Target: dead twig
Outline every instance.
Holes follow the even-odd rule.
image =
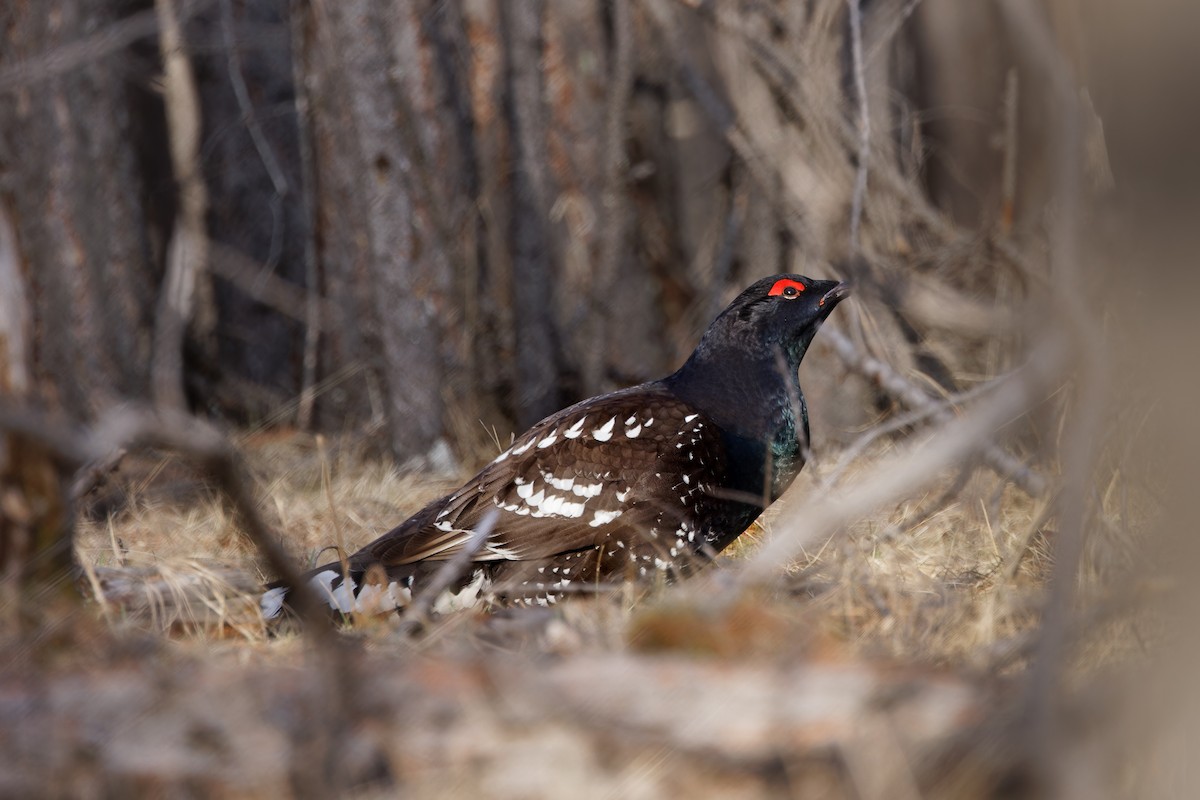
[[[1005,82],[1004,115],[1005,126],[1004,131],[1003,167],[1001,187],[1002,201],[1000,228],[1006,234],[1011,232],[1015,220],[1019,135],[1018,118],[1019,79],[1017,69],[1014,67],[1009,69]]]
[[[181,22],[173,0],[155,0],[159,26],[159,44],[164,66],[164,102],[168,124],[171,163],[179,188],[179,214],[168,245],[167,267],[156,314],[152,361],[152,387],[156,404],[179,410],[185,408],[182,367],[182,351],[186,328],[199,308],[202,314],[207,294],[204,288],[208,257],[206,221],[208,198],[198,158],[201,129],[199,96],[185,47]]]
[[[70,494],[70,498],[73,503],[77,503],[105,481],[109,475],[116,470],[127,453],[124,448],[120,448],[100,458],[92,461],[79,469],[72,483]]]
[[[296,413],[297,427],[307,431],[312,424],[316,395],[316,380],[322,316],[322,305],[319,293],[319,269],[316,244],[316,204],[314,193],[316,182],[316,166],[309,120],[310,107],[306,81],[308,49],[305,37],[306,25],[310,18],[308,4],[298,0],[292,0],[289,4],[292,73],[297,121],[297,135],[301,174],[300,185],[300,203],[304,229],[305,298],[304,313],[305,336],[302,363],[301,389]]]
[[[612,19],[614,44],[605,113],[605,125],[603,147],[603,173],[602,208],[604,231],[592,289],[593,303],[593,319],[592,346],[585,351],[584,386],[588,393],[600,391],[604,373],[611,290],[622,257],[625,251],[628,205],[624,198],[627,163],[625,150],[626,122],[633,81],[633,35],[629,0],[612,0]]]
[[[825,326],[821,335],[823,340],[829,344],[848,367],[869,380],[875,385],[913,411],[927,411],[927,416],[943,422],[952,416],[950,408],[930,396],[887,364],[860,351],[849,338],[831,326]],[[997,445],[988,444],[981,455],[985,464],[1032,496],[1043,496],[1048,484],[1044,477]]]
[[[1052,340],[1040,346],[1026,365],[964,415],[948,422],[928,441],[876,464],[864,479],[846,489],[819,494],[775,525],[775,534],[747,564],[736,582],[743,589],[762,582],[805,548],[826,540],[868,511],[898,498],[910,496],[942,471],[985,449],[995,430],[1014,417],[1027,411],[1060,376],[1066,360],[1065,342]]]
[[[405,611],[405,618],[401,628],[410,633],[426,624],[435,602],[450,585],[464,574],[490,535],[499,517],[499,509],[492,508],[482,517],[479,524],[461,550],[457,553],[437,570],[421,592],[415,596]]]
[[[929,404],[896,416],[884,423],[874,425],[841,452],[836,463],[820,481],[820,485],[827,488],[835,484],[851,463],[878,439],[927,420],[931,417],[943,413],[951,413],[960,405],[981,396],[996,386],[998,382],[1004,380],[1003,376],[963,392],[941,399],[929,397]]]
[[[19,434],[36,442],[64,467],[74,469],[90,463],[103,464],[114,460],[115,453],[147,447],[155,447],[173,450],[195,459],[214,481],[230,505],[250,541],[262,555],[270,568],[287,584],[294,608],[310,625],[318,639],[328,641],[332,635],[329,620],[316,596],[259,513],[256,501],[248,487],[253,484],[230,442],[212,426],[188,415],[168,409],[155,410],[123,407],[108,412],[89,430],[73,429],[30,410],[0,402],[0,429]],[[83,475],[74,482],[78,487],[87,478]]]
[[[195,460],[212,479],[228,502],[248,539],[262,555],[267,565],[287,586],[291,605],[307,623],[319,640],[330,641],[332,630],[322,604],[258,511],[257,502],[248,487],[253,483],[229,441],[212,426],[188,415],[168,409],[147,410],[125,407],[108,412],[96,425],[87,441],[86,452],[98,458],[121,449],[130,450],[143,447],[159,447],[179,452]]]
[[[281,199],[289,193],[289,184],[273,148],[268,141],[257,118],[243,72],[237,44],[235,40],[232,0],[220,0],[222,38],[227,58],[227,69],[238,106],[257,153],[267,173],[277,197]],[[277,228],[282,216],[277,213],[274,217]],[[273,259],[268,259],[269,266]]]
[[[1081,182],[1083,165],[1081,111],[1071,73],[1049,30],[1041,10],[1025,0],[1007,0],[999,5],[1004,17],[1053,88],[1056,111],[1055,195],[1057,203],[1050,241],[1055,308],[1061,336],[1073,345],[1078,362],[1075,412],[1068,421],[1062,452],[1063,486],[1059,501],[1059,531],[1055,539],[1053,565],[1024,711],[1028,724],[1026,757],[1038,787],[1048,795],[1062,794],[1066,777],[1058,762],[1063,734],[1055,701],[1065,664],[1066,642],[1077,572],[1083,551],[1088,481],[1095,455],[1097,435],[1102,419],[1102,340],[1083,305],[1078,256]]]
[[[124,50],[137,41],[153,37],[160,27],[155,9],[147,9],[130,15],[87,36],[44,52],[37,56],[11,65],[0,71],[0,93],[14,92],[20,90],[33,91],[41,84],[72,71],[84,68],[110,55]],[[185,16],[197,14],[208,4],[208,0],[190,3]]]
[[[847,0],[852,64],[858,115],[857,125],[858,131],[856,175],[852,199],[849,240],[852,254],[861,252],[860,227],[868,180],[871,126],[866,85],[862,37],[862,14],[859,0]]]

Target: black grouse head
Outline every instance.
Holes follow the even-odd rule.
[[[696,350],[696,356],[703,358],[715,349],[723,349],[731,345],[748,353],[756,353],[774,360],[778,354],[785,356],[790,366],[797,367],[821,324],[837,304],[849,294],[848,285],[836,281],[814,280],[797,274],[783,274],[762,279],[741,293],[709,327]]]

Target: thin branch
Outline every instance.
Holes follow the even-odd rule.
[[[994,388],[1008,376],[1001,377],[943,399],[928,398],[929,403],[895,416],[886,422],[874,425],[841,452],[836,463],[820,481],[820,485],[827,488],[835,484],[853,460],[859,456],[874,442],[883,437],[927,420],[935,415],[944,420],[959,406],[984,394]]]
[[[1082,160],[1082,126],[1078,97],[1069,69],[1046,24],[1044,10],[1025,0],[1005,0],[999,6],[1017,41],[1024,43],[1043,75],[1050,81],[1056,116],[1055,188],[1056,212],[1051,230],[1051,262],[1055,293],[1056,321],[1075,349],[1079,361],[1075,412],[1069,420],[1062,450],[1063,486],[1059,504],[1059,531],[1055,539],[1053,567],[1024,711],[1030,727],[1027,738],[1029,763],[1042,790],[1049,795],[1058,795],[1063,774],[1058,761],[1062,734],[1056,703],[1064,662],[1076,577],[1083,550],[1087,489],[1102,418],[1103,379],[1101,341],[1084,306],[1078,254]]]
[[[35,57],[17,63],[0,70],[0,93],[35,89],[38,85],[75,70],[85,68],[110,55],[124,50],[134,43],[154,36],[160,27],[156,10],[147,9],[105,26],[91,35],[49,50]],[[198,13],[208,2],[196,2],[187,9],[187,17]]]
[[[1004,233],[1010,233],[1014,224],[1018,173],[1018,155],[1019,135],[1018,120],[1019,78],[1017,69],[1013,66],[1007,73],[1005,86],[1004,113],[1005,124],[1002,179],[1001,183],[1002,205],[1000,225]]]
[[[168,409],[153,410],[131,407],[121,407],[108,412],[89,430],[73,429],[42,414],[0,401],[0,429],[19,434],[37,442],[65,467],[77,469],[91,463],[106,463],[115,453],[148,447],[171,449],[194,458],[213,479],[230,504],[249,540],[263,556],[268,566],[287,584],[291,604],[303,618],[315,623],[312,627],[323,640],[331,630],[328,616],[314,593],[259,513],[257,503],[248,488],[252,483],[236,452],[225,437],[209,424],[183,413]]]
[[[322,604],[258,511],[258,504],[248,487],[254,485],[236,452],[225,437],[209,424],[183,413],[168,409],[146,410],[124,407],[110,412],[100,419],[87,440],[85,451],[95,459],[116,451],[148,447],[159,447],[179,452],[196,460],[216,484],[229,503],[248,539],[262,555],[269,569],[280,576],[289,590],[289,602],[322,640],[328,639],[332,630]]]
[[[222,36],[227,58],[227,69],[238,106],[254,146],[272,183],[276,196],[282,198],[290,192],[288,182],[273,149],[267,140],[256,115],[242,69],[240,55],[234,35],[234,25],[232,0],[220,0],[221,24]]]
[[[842,333],[831,326],[825,326],[821,335],[823,340],[830,344],[845,364],[913,411],[921,411],[942,422],[952,416],[951,410],[940,401],[932,398],[921,389],[884,362],[863,353]],[[997,445],[988,443],[982,454],[982,461],[1003,477],[1010,480],[1029,495],[1037,497],[1046,493],[1047,481],[1043,476]]]
[[[858,112],[858,141],[856,175],[852,199],[849,236],[851,253],[856,254],[861,251],[860,227],[867,186],[870,155],[870,143],[871,127],[863,55],[862,28],[862,14],[859,0],[847,0],[849,12],[849,27],[853,75]]]
[[[625,148],[627,115],[633,80],[633,35],[629,0],[612,0],[614,46],[606,105],[603,150],[603,185],[601,198],[604,226],[592,289],[593,303],[593,317],[592,346],[586,350],[584,369],[584,387],[589,392],[600,392],[607,351],[611,289],[626,248],[628,205],[624,192],[627,163]]]
[[[290,190],[289,184],[277,157],[258,120],[243,73],[238,45],[234,35],[234,24],[232,0],[220,0],[221,27],[223,43],[227,57],[227,68],[237,104],[253,145],[272,184],[274,192],[270,200],[272,223],[270,247],[267,257],[260,270],[260,276],[273,276],[282,253],[283,224],[284,214],[283,202]]]
[[[874,44],[865,56],[865,61],[870,64],[885,51],[908,20],[921,4],[922,0],[909,0],[890,23],[886,32],[877,37]]]
[[[742,589],[762,582],[804,549],[827,539],[869,511],[900,498],[910,496],[934,479],[940,472],[985,449],[994,431],[1014,417],[1024,413],[1044,396],[1045,390],[1059,379],[1066,362],[1067,349],[1061,340],[1050,340],[1036,351],[1030,361],[969,412],[948,422],[928,441],[877,463],[867,476],[851,487],[812,496],[807,503],[776,523],[775,533],[749,562],[738,577],[738,584]]]
[[[706,3],[697,7],[686,0],[673,0],[692,11],[706,15],[722,29],[730,31],[741,39],[755,67],[786,106],[788,114],[805,121],[811,117],[816,104],[792,66],[794,59],[772,42],[744,23],[742,15],[731,13],[726,4]],[[734,120],[733,114],[716,99],[716,94],[696,68],[685,62],[680,47],[670,47],[669,52],[675,53],[685,84],[734,151],[747,165],[758,184],[774,198],[775,186],[765,165],[771,163]],[[874,187],[902,203],[907,211],[942,242],[961,243],[967,237],[921,193],[910,178],[889,159],[879,159],[873,166]],[[1004,237],[989,240],[990,246],[1029,281],[1044,284],[1044,276],[1017,246]],[[794,234],[802,237],[806,234],[795,227],[804,218],[797,199],[785,190],[779,199],[791,214],[782,217]],[[849,150],[856,148],[858,133],[847,119],[833,117],[834,130],[841,144]],[[653,1],[646,5],[656,12],[654,19],[670,42],[674,37],[673,30]],[[949,294],[959,295],[957,291],[944,287]]]
[[[305,309],[304,321],[305,333],[302,363],[301,389],[296,417],[298,429],[305,430],[311,429],[315,404],[318,360],[322,317],[322,299],[319,293],[320,277],[316,242],[316,202],[314,194],[316,183],[316,168],[309,117],[309,98],[306,87],[308,56],[305,36],[306,24],[309,19],[308,4],[300,0],[291,0],[290,7],[291,58],[301,173],[300,188],[300,205],[304,225]]]
[[[319,334],[321,314],[325,312],[326,302],[316,293],[271,273],[251,274],[259,271],[260,265],[244,253],[232,247],[211,240],[207,243],[211,254],[209,265],[211,274],[228,282],[254,300],[291,319],[307,325],[309,316],[315,306],[315,322],[310,326]]]
[[[73,503],[78,503],[88,494],[103,483],[111,473],[115,471],[128,452],[124,448],[120,448],[83,466],[78,472],[71,485],[70,498]]]
[[[411,631],[425,624],[436,601],[447,588],[464,574],[486,542],[499,518],[499,509],[491,508],[482,518],[463,548],[437,570],[421,592],[414,598],[406,609],[404,627]]]
[[[160,49],[164,67],[164,103],[167,115],[171,161],[179,187],[179,214],[168,247],[167,268],[157,308],[152,357],[152,386],[157,405],[182,410],[185,406],[183,387],[182,351],[186,327],[196,311],[198,294],[204,296],[203,283],[208,256],[205,223],[208,202],[207,191],[199,166],[198,154],[201,132],[199,96],[185,48],[180,19],[173,0],[155,0],[160,29]]]

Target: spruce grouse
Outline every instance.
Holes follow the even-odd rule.
[[[537,423],[463,486],[431,504],[346,559],[317,568],[307,577],[331,607],[343,613],[378,613],[404,607],[444,563],[473,544],[477,547],[461,577],[442,595],[435,608],[448,611],[481,601],[550,604],[567,592],[600,582],[684,577],[695,571],[739,536],[790,484],[804,463],[809,435],[807,408],[798,381],[797,368],[820,325],[849,291],[845,284],[780,274],[757,282],[742,293],[715,319],[686,363],[669,377],[580,402]],[[287,589],[275,584],[261,598],[266,619],[280,615]],[[492,529],[481,543],[472,543],[472,534],[487,519]]]

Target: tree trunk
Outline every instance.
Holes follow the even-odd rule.
[[[47,67],[29,72],[0,96],[0,200],[15,232],[17,271],[25,286],[34,383],[42,400],[79,418],[123,398],[146,395],[152,324],[162,257],[162,234],[174,204],[164,137],[162,104],[148,88],[156,53],[152,36],[141,49],[105,49],[101,40],[83,67],[60,69],[49,56],[97,31],[143,29],[153,35],[153,13],[146,2],[131,17],[118,13],[131,3],[50,1],[42,3],[8,3],[0,15],[5,40],[0,52],[0,71],[45,61]]]
[[[303,69],[309,94],[317,201],[317,232],[325,295],[331,311],[324,352],[328,373],[346,370],[345,381],[318,405],[327,418],[372,418],[387,422],[393,451],[402,458],[426,453],[443,434],[443,326],[450,314],[450,242],[441,242],[437,226],[444,218],[431,189],[434,180],[458,186],[454,172],[444,172],[445,110],[436,103],[436,80],[430,73],[429,42],[420,29],[428,4],[365,0],[308,6],[305,11]]]
[[[209,196],[208,224],[216,311],[220,323],[215,342],[220,371],[209,371],[205,394],[219,408],[238,419],[256,421],[274,414],[300,395],[307,320],[306,248],[309,234],[291,58],[288,0],[217,0],[192,21],[188,29],[204,123],[203,170]]]

